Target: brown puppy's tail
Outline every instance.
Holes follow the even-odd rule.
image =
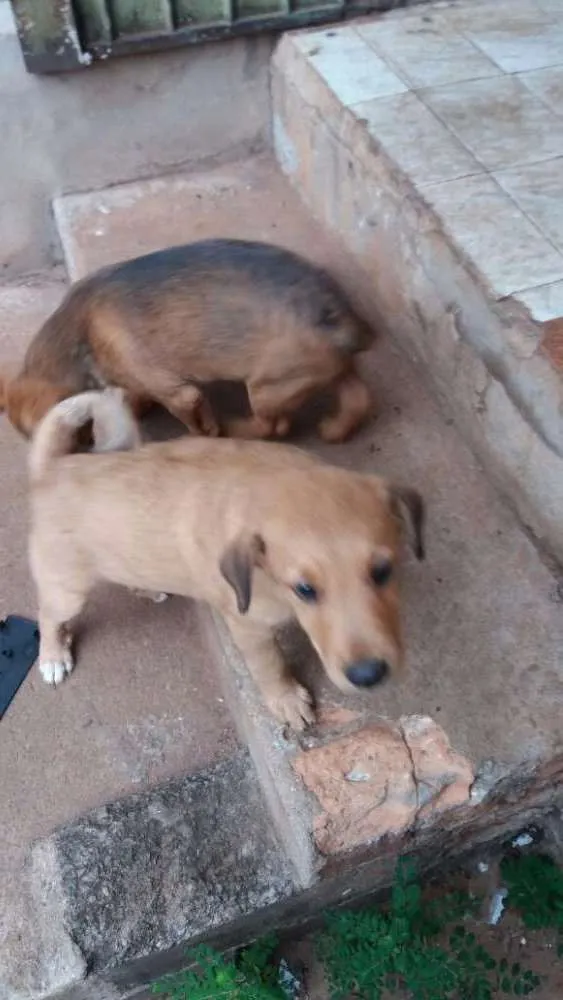
[[[50,410],[39,425],[32,441],[29,458],[30,479],[39,481],[58,459],[74,451],[78,434],[87,424],[92,424],[93,452],[102,452],[132,450],[141,443],[139,428],[127,403],[124,390],[115,388],[100,391],[86,392],[63,400]]]
[[[72,390],[61,386],[54,385],[43,379],[24,376],[19,376],[12,378],[5,375],[0,375],[0,412],[4,411],[12,424],[24,437],[29,438],[33,433],[36,427],[51,407],[61,400],[72,394]]]

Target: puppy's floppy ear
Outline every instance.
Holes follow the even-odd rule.
[[[422,497],[416,490],[392,484],[390,488],[391,505],[394,512],[401,520],[406,527],[410,543],[417,559],[422,561],[425,557],[424,531],[425,527],[425,506]]]
[[[255,533],[241,536],[230,544],[225,551],[220,561],[220,572],[236,593],[237,607],[240,614],[245,614],[250,607],[252,588],[252,574],[254,568],[265,553],[265,543],[261,536]]]

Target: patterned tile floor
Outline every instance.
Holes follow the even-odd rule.
[[[296,43],[342,104],[349,108],[364,124],[439,215],[453,242],[473,261],[498,299],[513,296],[525,304],[538,322],[551,323],[563,317],[563,0],[454,0],[397,11],[365,21],[296,36]]]

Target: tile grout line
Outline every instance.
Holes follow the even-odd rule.
[[[427,108],[462,145],[464,149],[480,163],[483,169],[481,173],[490,178],[497,187],[500,192],[507,198],[536,231],[557,253],[561,258],[563,263],[563,253],[528,215],[499,183],[494,175],[493,171],[484,164],[478,158],[472,151],[468,149],[463,140],[454,129],[449,126],[435,109],[429,106],[422,95],[422,90],[418,94],[423,104]],[[503,169],[510,170],[508,169],[523,168],[532,164],[514,164],[514,167],[498,168],[494,172],[499,172]],[[548,157],[544,160],[533,161],[535,163],[544,163],[552,160],[561,158],[559,155],[554,157]],[[436,182],[439,184],[446,184],[450,181]],[[481,176],[478,174],[474,174],[466,176]]]
[[[428,185],[415,185],[402,168],[380,140],[371,136],[367,129],[364,129],[368,137],[379,149],[390,163],[399,170],[404,182],[411,188],[414,195],[421,199],[436,225],[447,233],[447,240],[451,250],[467,267],[468,263],[480,280],[490,285],[489,278],[458,243],[457,239],[449,226],[444,226],[444,222],[438,210],[428,203],[424,195],[424,188],[429,187],[435,187],[450,183],[454,183],[465,178],[488,176],[498,188],[499,192],[507,197],[509,201],[514,202],[484,167],[478,173],[467,175],[463,177],[432,183]],[[339,103],[342,110],[347,114],[352,114],[356,117],[351,104],[347,106],[342,103],[328,81],[314,66],[307,55],[298,49],[300,58],[304,60],[306,65],[312,68],[320,79],[322,85],[329,89]],[[423,101],[424,105],[430,113],[435,115],[438,120],[461,144],[463,148],[468,149],[465,145],[441,118],[438,114]],[[543,239],[543,234],[534,223],[525,216],[519,206],[514,206]],[[351,147],[341,139],[341,141],[351,156],[353,152]],[[563,265],[563,256],[557,249],[553,248],[561,259]],[[509,295],[517,294],[519,290],[512,290]],[[563,271],[562,278],[555,278],[555,282],[563,279]],[[471,152],[466,150],[478,162]],[[399,95],[386,95],[390,96],[401,96]],[[532,287],[543,287],[540,285]],[[505,294],[502,298],[507,298]],[[495,300],[500,301],[499,297]],[[360,104],[365,102],[356,102]]]
[[[528,94],[535,98],[547,110],[551,113],[558,119],[563,121],[563,113],[560,113],[553,109],[545,100],[542,95],[535,92],[528,87],[522,77],[529,73],[542,72],[546,70],[550,70],[560,68],[563,72],[563,63],[557,63],[555,65],[541,68],[536,70],[520,71],[515,71],[511,74],[505,74],[513,78],[517,78]]]
[[[555,244],[552,240],[539,226],[532,218],[525,209],[521,207],[513,196],[497,180],[497,179],[491,171],[489,175],[499,188],[528,221],[540,234],[543,238],[557,253],[560,257],[563,264],[563,249]],[[538,164],[551,162],[551,160],[542,160],[532,164],[527,164],[523,166],[533,166]],[[554,159],[563,159],[563,156],[551,158]],[[554,282],[545,282],[543,284],[551,284]],[[537,286],[528,286],[531,287],[543,287],[541,285]],[[523,291],[526,289],[520,289],[517,291]],[[563,274],[561,278],[556,280],[562,280]],[[502,171],[496,171],[497,174]],[[508,169],[516,169],[514,168],[505,168]]]
[[[455,34],[459,40],[467,42],[475,51],[475,53],[483,57],[490,63],[491,67],[497,69],[499,72],[482,76],[473,76],[459,80],[453,80],[446,83],[438,84],[424,85],[425,87],[430,86],[447,86],[479,79],[495,79],[503,75],[507,75],[503,69],[486,53],[476,46],[473,40],[464,35],[456,26]],[[388,61],[393,69],[397,66],[393,59],[392,55],[389,55],[377,46],[377,41],[372,39],[368,40],[355,29],[360,37],[382,58]],[[405,74],[404,82],[408,84],[410,89],[414,92],[424,88],[418,86],[415,82],[408,77],[408,72],[398,67],[397,72],[401,72]],[[398,24],[401,18],[396,18]]]

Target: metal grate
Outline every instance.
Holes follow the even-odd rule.
[[[291,19],[306,22],[310,13],[327,14],[340,13],[345,5],[343,0],[263,0],[73,0],[80,36],[85,46],[107,45],[119,40],[166,35],[179,31],[197,33],[219,31],[231,31],[242,23],[247,29],[255,23],[256,27],[263,26],[265,20]]]
[[[60,72],[89,65],[96,59],[169,48],[221,38],[266,31],[276,31],[335,21],[344,17],[402,5],[410,0],[12,0],[27,69],[36,73]]]

